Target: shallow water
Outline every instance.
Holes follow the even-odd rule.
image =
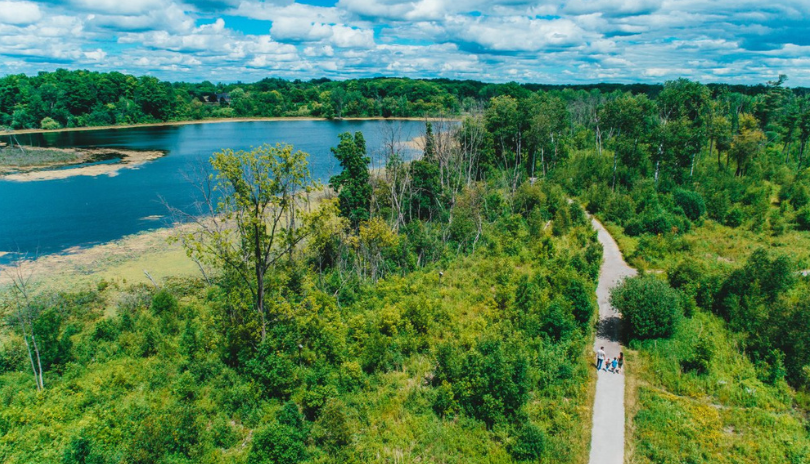
[[[11,261],[19,253],[26,253],[30,256],[57,253],[76,246],[87,246],[117,239],[127,235],[166,225],[165,220],[154,219],[168,214],[162,200],[177,208],[188,209],[195,199],[195,192],[185,175],[196,164],[209,158],[213,152],[223,148],[246,149],[266,143],[287,143],[310,154],[310,169],[313,177],[325,183],[333,175],[341,170],[329,149],[338,144],[338,133],[362,131],[373,160],[372,167],[381,167],[381,148],[387,134],[394,130],[403,142],[422,134],[423,123],[415,121],[261,121],[257,122],[236,122],[81,131],[21,135],[20,143],[41,146],[66,147],[106,147],[169,151],[167,156],[151,161],[136,169],[121,170],[114,176],[103,175],[95,177],[77,176],[65,179],[27,182],[0,181],[0,263]],[[403,149],[406,158],[415,156],[414,150]]]

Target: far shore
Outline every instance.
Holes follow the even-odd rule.
[[[64,128],[50,130],[38,129],[25,129],[0,132],[0,135],[13,135],[81,131],[138,128],[145,127],[181,126],[183,125],[223,123],[232,122],[272,122],[295,121],[383,121],[387,120],[394,121],[435,121],[440,119],[432,117],[425,118],[409,117],[393,117],[389,118],[377,117],[361,117],[339,118],[332,119],[313,117],[295,117],[261,117],[239,118],[216,118],[199,120],[181,121],[176,121],[123,125],[93,126],[86,127]],[[444,120],[458,120],[458,117],[449,117]]]

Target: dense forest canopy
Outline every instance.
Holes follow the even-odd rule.
[[[18,129],[100,126],[238,117],[278,117],[303,116],[333,118],[350,117],[422,117],[441,113],[456,114],[467,113],[485,104],[493,97],[505,95],[520,99],[534,93],[548,93],[562,98],[567,102],[597,100],[622,93],[643,94],[653,99],[663,90],[663,84],[612,84],[556,85],[508,83],[494,84],[470,80],[385,78],[354,79],[343,81],[316,79],[308,81],[267,78],[254,83],[213,84],[207,81],[199,83],[167,82],[148,76],[137,77],[116,72],[104,73],[61,69],[54,72],[42,72],[35,76],[11,75],[0,78],[0,125]],[[709,84],[708,88],[714,96],[724,93],[754,98],[768,93],[769,86],[765,84],[753,86]],[[790,92],[795,96],[807,95],[809,89],[795,88]]]

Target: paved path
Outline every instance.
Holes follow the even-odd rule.
[[[615,374],[601,370],[598,375],[594,405],[592,434],[589,464],[624,464],[624,432],[625,426],[624,393],[625,379],[623,374]],[[592,219],[592,224],[598,232],[598,239],[604,250],[597,290],[600,320],[594,347],[594,360],[596,350],[603,345],[608,358],[618,357],[621,350],[619,342],[619,317],[609,303],[610,290],[624,277],[635,275],[636,271],[626,264],[616,243],[604,227],[596,219]]]

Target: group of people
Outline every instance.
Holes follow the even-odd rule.
[[[618,373],[622,371],[624,362],[623,352],[619,352],[619,356],[611,359],[607,357],[603,346],[597,352],[596,367],[598,371],[603,369],[606,371],[614,373]]]

